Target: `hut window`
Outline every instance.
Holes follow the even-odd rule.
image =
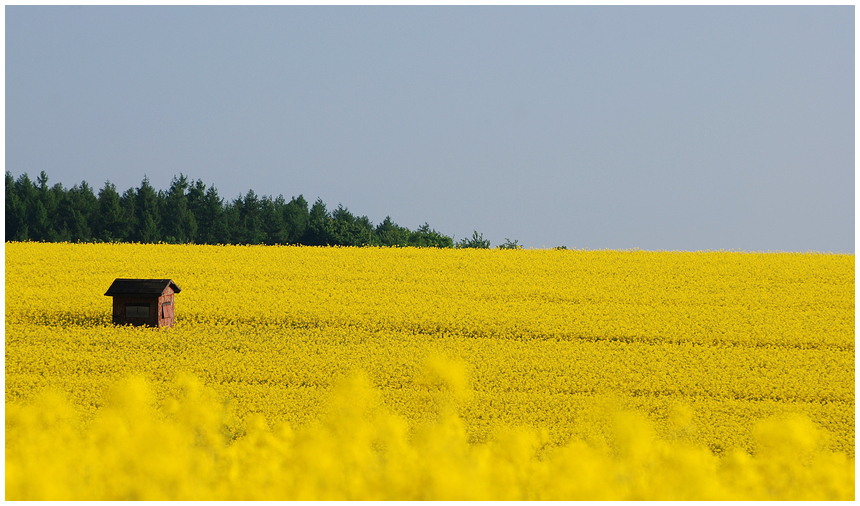
[[[163,306],[171,305],[171,301],[168,300],[168,301],[162,303],[162,307]]]
[[[127,304],[126,307],[126,317],[133,318],[148,318],[149,314],[150,306],[147,304]]]

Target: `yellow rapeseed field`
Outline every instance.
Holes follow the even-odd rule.
[[[5,243],[5,319],[6,499],[88,500],[93,499],[396,499],[569,500],[578,499],[854,499],[855,355],[854,255],[776,253],[342,248],[170,245]],[[158,329],[111,325],[111,299],[103,295],[115,278],[172,278],[178,285],[175,328]]]

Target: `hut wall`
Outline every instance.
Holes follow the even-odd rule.
[[[173,291],[169,286],[158,299],[157,304],[157,313],[158,325],[161,327],[173,327],[175,322],[175,299]]]
[[[145,325],[158,326],[159,324],[158,298],[154,297],[113,296],[113,322],[119,324]],[[126,316],[126,304],[147,304],[149,307],[148,317],[130,317]]]

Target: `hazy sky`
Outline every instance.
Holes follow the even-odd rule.
[[[252,189],[259,195],[320,197],[332,211],[339,203],[378,224],[387,216],[412,230],[424,223],[458,240],[478,231],[495,246],[510,238],[529,248],[554,247],[597,249],[798,251],[855,252],[854,6],[818,7],[196,7],[73,7],[5,6],[6,169],[15,177],[47,171],[50,183],[71,186],[85,180],[98,191],[108,179],[121,191],[139,186],[144,174],[161,190],[179,173],[217,188],[221,196],[232,200]]]

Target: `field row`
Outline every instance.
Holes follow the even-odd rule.
[[[668,408],[677,404],[690,404],[698,424],[696,440],[713,448],[750,447],[749,428],[754,420],[790,411],[806,413],[832,434],[831,449],[854,454],[854,354],[820,349],[708,347],[686,344],[650,344],[615,342],[480,340],[447,334],[366,333],[352,328],[337,328],[270,331],[229,326],[198,326],[161,331],[152,329],[98,327],[61,329],[32,326],[22,335],[7,326],[7,351],[6,402],[16,402],[41,387],[61,385],[62,390],[80,392],[78,403],[93,415],[107,386],[133,372],[160,382],[170,382],[179,374],[192,374],[234,402],[241,419],[247,413],[263,413],[270,423],[302,424],[313,417],[313,409],[333,382],[355,370],[364,370],[394,411],[412,420],[437,411],[430,400],[441,385],[427,379],[427,361],[439,356],[460,365],[460,389],[471,397],[459,409],[478,441],[485,438],[488,421],[555,427],[557,444],[578,433],[577,426],[596,400],[614,398],[651,413],[659,428]]]
[[[372,330],[385,329],[429,333],[445,332],[489,338],[546,338],[766,346],[854,348],[853,255],[834,255],[578,251],[435,250],[362,248],[240,247],[144,245],[74,245],[14,243],[16,268],[39,280],[38,289],[22,279],[20,289],[30,291],[28,296],[13,296],[18,286],[7,286],[7,320],[97,322],[110,316],[110,300],[102,295],[115,277],[173,278],[184,291],[177,299],[177,321],[195,325],[236,323],[251,326],[352,325]],[[57,277],[71,264],[87,276]]]

